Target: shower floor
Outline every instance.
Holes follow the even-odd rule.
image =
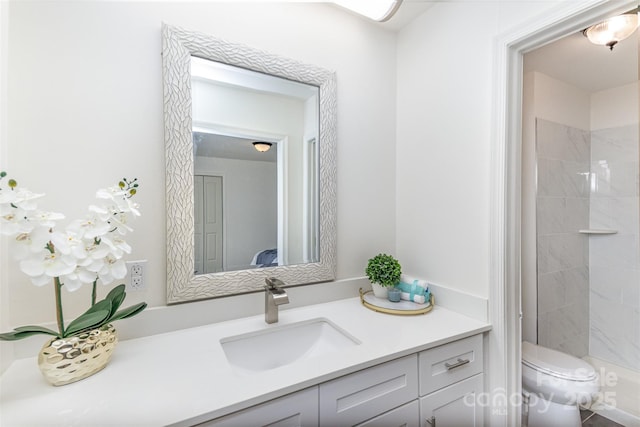
[[[601,415],[588,410],[581,410],[580,413],[581,414],[582,426],[587,427],[624,427],[623,425],[615,422]]]
[[[601,377],[601,397],[604,399],[593,403],[591,407],[591,411],[595,411],[595,415],[607,419],[615,421],[613,424],[582,424],[593,426],[611,426],[640,427],[640,373],[610,363],[597,358],[587,356],[584,359],[594,367]],[[598,420],[594,418],[594,423]]]

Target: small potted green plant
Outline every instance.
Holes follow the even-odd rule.
[[[375,296],[381,298],[388,298],[388,288],[394,287],[399,283],[401,275],[401,265],[393,256],[381,253],[368,260],[368,263],[365,272],[372,284],[372,288]]]

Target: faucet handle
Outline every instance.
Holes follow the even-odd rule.
[[[269,277],[265,279],[265,283],[266,283],[265,287],[267,290],[271,290],[280,289],[285,286],[284,282],[274,277]]]

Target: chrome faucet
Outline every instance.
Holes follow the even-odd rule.
[[[285,290],[281,288],[286,285],[280,280],[272,277],[264,279],[266,283],[265,288],[265,321],[270,324],[278,322],[278,306],[290,302]]]

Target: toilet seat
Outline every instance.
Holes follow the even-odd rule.
[[[578,358],[558,351],[533,344],[526,341],[522,343],[522,364],[527,366],[535,370],[560,379],[580,382],[592,381],[598,378],[597,374],[594,368],[586,362]]]

